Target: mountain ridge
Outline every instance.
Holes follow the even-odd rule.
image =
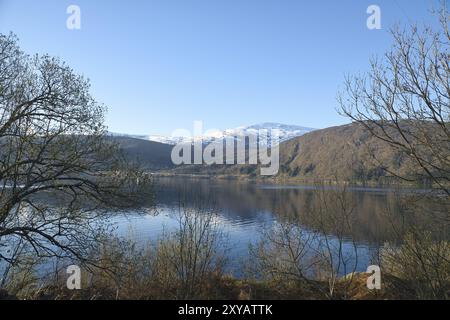
[[[210,130],[205,132],[201,137],[202,141],[206,143],[210,142],[216,139],[225,139],[232,138],[237,139],[241,136],[257,135],[259,130],[278,130],[279,134],[279,142],[281,143],[302,135],[306,133],[311,132],[317,129],[296,125],[290,125],[272,122],[266,122],[247,126],[242,126],[234,128],[222,130]],[[108,132],[111,136],[132,138],[139,139],[173,145],[180,143],[192,143],[192,137],[165,136],[163,135],[142,135],[124,134],[112,132]],[[200,138],[194,138],[198,140]]]
[[[361,124],[354,123],[317,130],[309,132],[280,143],[280,165],[278,175],[268,178],[277,179],[310,180],[332,180],[338,177],[343,180],[352,181],[376,181],[393,178],[388,172],[393,172],[403,176],[414,172],[414,166],[405,156],[389,147],[386,143],[374,137]],[[171,163],[171,152],[173,145],[127,137],[114,137],[121,141],[121,146],[126,152],[129,159],[138,159],[148,169],[169,174],[179,174],[221,176],[237,176],[254,178],[259,176],[260,165],[186,165],[176,166]],[[374,159],[371,153],[376,155],[378,159]]]

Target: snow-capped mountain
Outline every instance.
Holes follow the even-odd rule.
[[[277,130],[279,137],[279,141],[283,142],[315,130],[316,129],[294,125],[288,125],[277,123],[263,123],[249,126],[243,126],[231,129],[219,130],[208,130],[200,137],[194,137],[195,140],[201,139],[205,144],[216,139],[239,139],[243,136],[255,136],[262,130],[267,130],[270,136],[271,130]],[[160,135],[138,135],[124,134],[110,133],[114,136],[122,136],[152,141],[174,145],[180,143],[191,143],[193,138],[189,137],[164,136]]]
[[[242,128],[245,135],[258,134],[259,130],[277,130],[278,132],[280,143],[294,138],[315,130],[315,129],[311,128],[294,125],[289,125],[277,123],[271,123],[266,123],[258,124]],[[241,128],[236,128],[240,130]]]

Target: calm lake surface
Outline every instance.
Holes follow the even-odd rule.
[[[296,216],[299,223],[307,232],[311,227],[306,215],[315,201],[324,201],[316,197],[317,188],[313,186],[273,185],[248,182],[207,179],[169,178],[158,178],[155,183],[156,199],[156,213],[145,215],[130,212],[114,219],[118,234],[143,243],[158,239],[164,231],[177,230],[177,219],[181,203],[186,207],[195,208],[200,202],[203,208],[217,212],[220,229],[227,235],[230,261],[229,271],[238,277],[242,268],[242,263],[249,259],[249,245],[257,243],[261,238],[263,229],[268,228],[290,216]],[[385,188],[369,188],[355,187],[348,190],[352,195],[354,205],[354,217],[351,234],[345,234],[344,250],[354,250],[352,239],[356,243],[358,252],[357,271],[365,271],[372,261],[380,245],[392,239],[388,226],[392,221],[386,218],[385,212],[396,207],[397,198],[393,189]],[[326,187],[323,194],[332,193],[334,187]],[[333,238],[332,232],[329,236]]]

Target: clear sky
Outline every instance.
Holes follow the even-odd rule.
[[[12,31],[18,35],[22,48],[29,53],[48,53],[62,58],[77,71],[91,78],[93,96],[108,107],[107,125],[111,131],[138,134],[169,134],[178,127],[192,130],[193,120],[202,120],[206,128],[227,128],[270,121],[320,128],[347,123],[337,113],[336,93],[346,74],[367,70],[369,57],[383,53],[391,43],[387,30],[395,23],[424,22],[435,21],[428,11],[439,2],[431,0],[332,0],[328,1],[248,0],[160,0],[156,1],[56,0],[0,0],[0,33]],[[382,30],[370,30],[366,27],[367,7],[374,3],[381,8]],[[67,8],[72,3],[81,8],[81,30],[67,30]]]

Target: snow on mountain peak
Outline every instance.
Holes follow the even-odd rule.
[[[206,143],[207,143],[216,139],[230,138],[239,139],[239,136],[246,136],[257,135],[259,130],[278,130],[280,143],[294,138],[315,130],[316,129],[294,125],[289,125],[278,123],[267,122],[248,126],[242,126],[230,129],[220,130],[211,130],[207,131],[200,137],[193,138],[196,140],[200,138]],[[111,133],[112,135],[119,136],[123,136],[169,144],[174,145],[180,143],[188,143],[192,142],[192,138],[188,137],[163,136],[161,135],[147,135],[149,136],[124,134]]]

